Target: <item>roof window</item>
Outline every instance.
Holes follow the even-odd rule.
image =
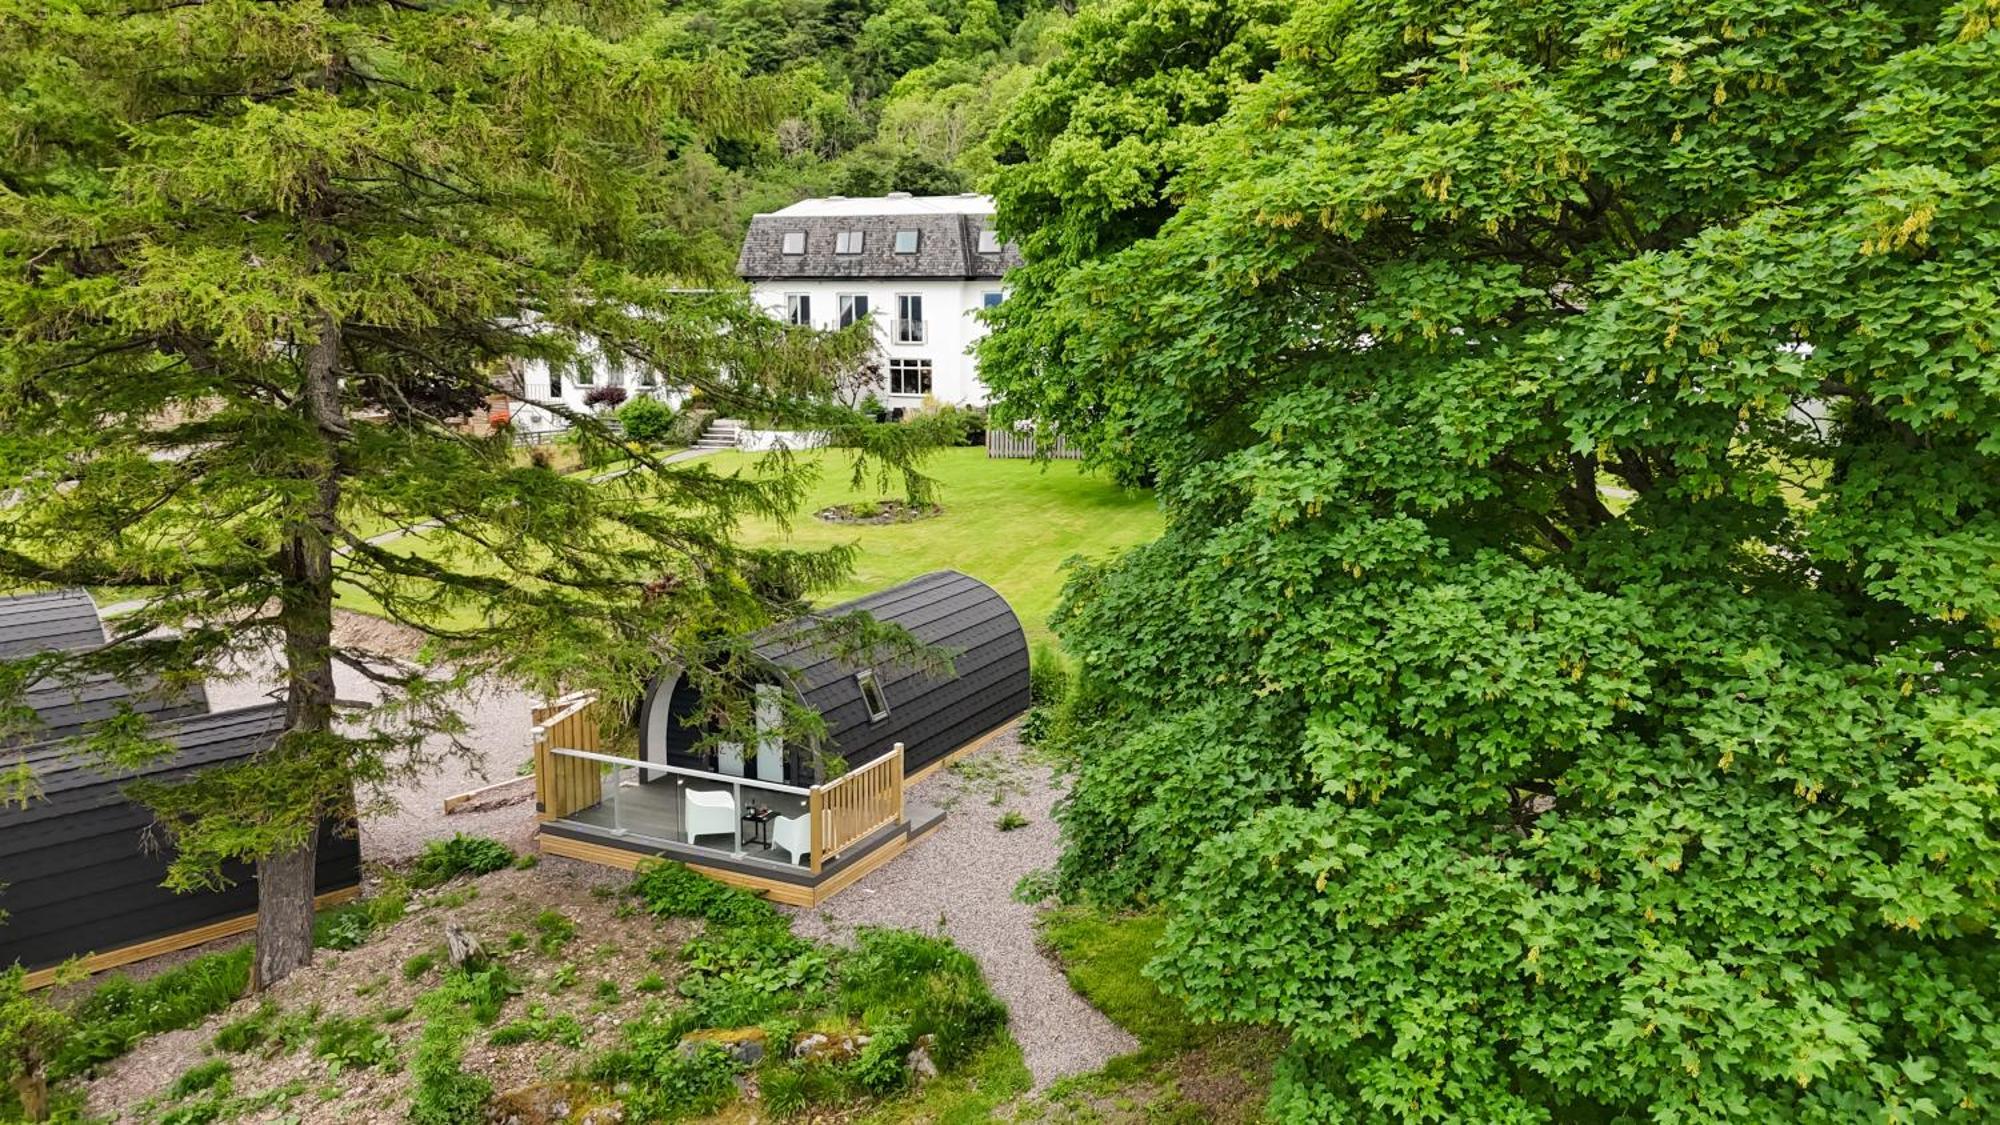
[[[860,230],[844,230],[837,232],[835,252],[841,255],[856,255],[862,253],[864,242],[864,232]]]
[[[909,230],[899,230],[895,232],[894,241],[894,252],[898,254],[914,254],[918,252],[919,244],[919,231],[913,229]]]
[[[793,256],[804,255],[806,248],[806,233],[802,231],[787,231],[783,233],[781,250],[784,255]]]
[[[992,227],[980,230],[977,246],[978,252],[982,254],[992,254],[1000,252],[1001,247],[997,232]]]
[[[865,705],[869,713],[871,722],[878,722],[888,717],[889,709],[886,698],[880,685],[876,680],[872,669],[864,669],[856,673],[855,678]]]

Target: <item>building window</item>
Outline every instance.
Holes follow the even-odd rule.
[[[864,238],[864,232],[859,230],[844,230],[837,232],[835,253],[841,255],[857,255],[863,252]]]
[[[928,359],[889,359],[890,391],[892,395],[920,396],[930,394],[933,387],[933,362]]]
[[[804,255],[806,247],[806,234],[802,231],[788,231],[783,233],[781,250],[784,255],[793,256]]]
[[[548,370],[548,398],[553,399],[560,399],[563,395],[561,374],[551,366]]]
[[[999,253],[1001,249],[997,231],[987,228],[980,231],[977,245],[979,254],[990,254]]]
[[[999,306],[1003,299],[1003,293],[999,291],[984,291],[982,295],[982,307],[989,309]]]
[[[897,298],[897,318],[895,339],[897,343],[910,344],[924,343],[926,336],[922,297],[916,294],[899,294]]]
[[[838,326],[845,328],[867,317],[870,310],[868,297],[864,294],[841,294],[838,299]]]
[[[585,363],[577,366],[572,375],[572,381],[578,388],[586,388],[592,386],[594,381],[594,368],[591,364]]]
[[[919,230],[897,230],[894,237],[894,253],[899,254],[914,254],[918,252],[919,244]]]
[[[855,674],[856,681],[872,722],[878,722],[888,717],[890,709],[881,687],[877,682],[872,670],[865,669]]]
[[[786,321],[791,324],[801,326],[811,326],[811,309],[810,294],[787,294],[786,299]]]

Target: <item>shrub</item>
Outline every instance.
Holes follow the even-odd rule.
[[[1031,702],[1038,707],[1058,707],[1069,694],[1070,674],[1067,660],[1060,649],[1045,641],[1036,643],[1032,652],[1030,670]]]
[[[375,924],[367,912],[359,903],[325,911],[314,922],[314,944],[318,947],[339,950],[351,950],[365,943],[375,930]]]
[[[713,410],[690,405],[683,409],[675,418],[667,436],[668,445],[693,445],[719,415]]]
[[[628,1027],[628,1049],[605,1057],[591,1074],[600,1080],[630,1083],[631,1091],[624,1100],[628,1118],[642,1121],[679,1119],[714,1113],[736,1094],[735,1075],[743,1068],[719,1045],[705,1042],[686,1054],[679,1049],[683,1033],[672,1020]]]
[[[750,1025],[793,1006],[814,1004],[829,980],[831,964],[827,949],[783,929],[718,928],[689,943],[682,952],[689,969],[680,984],[680,993],[690,1001],[689,1011],[701,1026],[729,1027]]]
[[[489,1080],[462,1070],[463,1043],[472,1028],[463,1014],[447,1009],[433,1013],[419,1039],[410,1069],[414,1087],[409,1118],[417,1125],[472,1125],[484,1119],[484,1107],[493,1092]]]
[[[670,438],[674,429],[675,414],[671,407],[651,396],[641,396],[625,404],[619,411],[619,418],[626,436],[633,441],[648,445],[662,444]]]
[[[840,1002],[849,1014],[877,1028],[903,1025],[913,1040],[927,1034],[935,1036],[933,1057],[941,1069],[958,1065],[1005,1025],[1006,1008],[993,996],[973,959],[947,939],[897,930],[865,928],[857,933],[856,947],[839,964]]]
[[[1013,888],[1012,897],[1018,902],[1028,905],[1038,905],[1058,896],[1059,882],[1054,870],[1044,868],[1031,871],[1021,877]]]
[[[48,1067],[52,1077],[65,1078],[126,1053],[139,1041],[153,1034],[189,1027],[234,1002],[248,987],[252,950],[247,946],[226,952],[206,955],[140,983],[118,976],[102,984],[71,1012],[74,1030]]]
[[[655,916],[699,918],[721,926],[784,927],[783,918],[770,903],[747,891],[726,885],[693,872],[681,863],[663,861],[647,866],[631,884],[631,891]]]
[[[623,386],[603,384],[592,387],[585,392],[584,399],[585,404],[592,407],[607,407],[616,408],[627,401],[628,393]]]
[[[441,884],[461,874],[483,875],[509,866],[515,859],[514,853],[498,841],[485,837],[457,834],[448,839],[429,841],[414,864],[413,879],[417,886],[429,887]]]

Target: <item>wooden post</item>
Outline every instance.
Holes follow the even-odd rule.
[[[535,777],[536,810],[539,820],[544,821],[551,819],[551,802],[549,789],[551,782],[551,757],[548,753],[547,732],[544,727],[537,725],[531,728]]]
[[[904,768],[905,746],[901,741],[893,744],[890,782],[893,786],[894,822],[899,824],[905,822],[905,777]]]
[[[812,845],[810,854],[812,875],[816,876],[821,873],[824,847],[823,819],[824,813],[822,790],[816,784],[810,791],[808,799],[808,814],[809,836]]]

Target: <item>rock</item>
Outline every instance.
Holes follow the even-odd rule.
[[[524,1086],[498,1095],[489,1106],[487,1120],[498,1125],[561,1125],[569,1120],[575,1107],[592,1093],[588,1088],[568,1083],[556,1082]]]
[[[829,1041],[826,1035],[819,1033],[813,1033],[802,1038],[795,1044],[792,1050],[792,1057],[796,1059],[805,1059],[813,1056],[824,1048]]]
[[[939,1072],[931,1053],[935,1043],[935,1035],[925,1034],[919,1038],[906,1056],[906,1064],[914,1081],[919,1083],[937,1076]]]
[[[761,1028],[750,1027],[731,1029],[708,1029],[691,1032],[681,1040],[677,1047],[677,1052],[681,1058],[691,1057],[705,1045],[713,1044],[723,1049],[734,1061],[747,1066],[754,1065],[763,1059],[767,1052],[765,1032]]]

